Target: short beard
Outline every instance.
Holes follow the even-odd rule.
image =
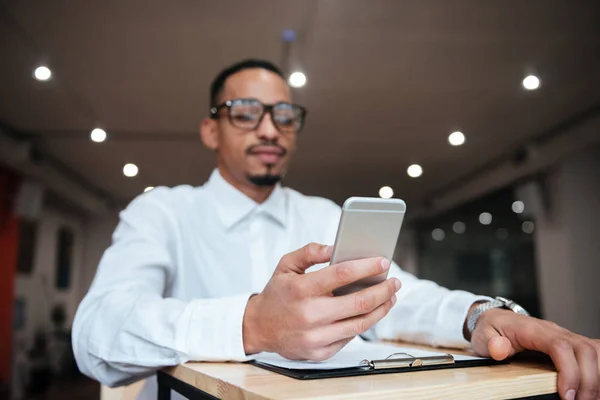
[[[271,172],[273,165],[267,165],[267,172],[263,175],[249,175],[248,178],[251,183],[258,187],[272,187],[276,185],[282,179],[281,175],[275,175],[271,174]]]
[[[281,179],[281,175],[272,175],[268,173],[264,175],[260,175],[248,176],[248,180],[253,184],[258,187],[272,187],[276,185]]]

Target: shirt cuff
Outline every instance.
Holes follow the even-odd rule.
[[[212,299],[195,299],[188,334],[187,344],[190,360],[195,361],[244,361],[249,360],[244,351],[243,338],[243,318],[248,301],[253,292],[235,296]]]
[[[478,296],[468,292],[459,290],[452,290],[445,298],[440,305],[438,317],[436,325],[436,332],[440,332],[440,335],[435,335],[433,345],[442,347],[465,348],[471,345],[464,337],[463,332],[464,325],[470,308],[475,302],[493,300],[489,297],[485,296]]]

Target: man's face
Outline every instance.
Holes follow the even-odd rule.
[[[219,168],[226,169],[225,173],[238,182],[251,182],[259,186],[267,186],[274,185],[286,172],[292,155],[295,150],[296,132],[281,133],[273,123],[271,114],[266,113],[260,123],[255,129],[249,130],[233,125],[228,116],[228,111],[226,107],[220,110],[217,119],[207,123],[214,123],[215,144],[212,149],[217,152]],[[217,104],[230,100],[243,99],[255,99],[267,105],[271,105],[281,101],[291,103],[291,94],[288,85],[281,77],[274,73],[263,69],[254,68],[241,71],[229,77],[226,82]]]

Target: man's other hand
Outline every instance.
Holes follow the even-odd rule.
[[[517,314],[511,311],[502,309],[492,309],[483,313],[480,318],[473,333],[471,340],[474,350],[482,356],[489,356],[497,360],[502,360],[524,350],[530,350],[542,352],[550,356],[558,372],[558,392],[562,399],[569,400],[600,400],[600,340],[595,340],[578,335],[549,321],[542,320]]]
[[[399,279],[391,278],[358,292],[342,296],[333,296],[332,292],[337,288],[366,277],[378,275],[390,269],[390,261],[380,257],[339,263],[305,275],[305,270],[314,265],[331,261],[332,247],[312,243],[304,247],[286,255],[281,259],[272,277],[262,292],[250,298],[245,313],[243,323],[243,340],[246,353],[251,354],[263,351],[275,352],[289,359],[308,360],[325,360],[331,357],[356,336],[367,331],[387,314],[396,301],[396,293],[401,287]]]

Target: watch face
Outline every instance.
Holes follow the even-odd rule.
[[[502,302],[505,306],[514,312],[520,314],[525,315],[529,315],[529,313],[521,306],[513,301],[512,300],[497,296],[497,300]]]
[[[521,306],[515,303],[513,303],[514,307],[513,305],[514,308],[512,308],[516,313],[525,315],[529,315],[529,313]]]

